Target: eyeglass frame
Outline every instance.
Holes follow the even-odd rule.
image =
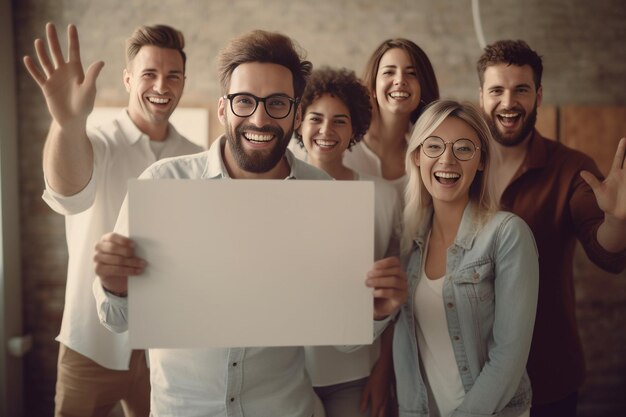
[[[292,98],[285,94],[272,94],[263,98],[262,98],[250,93],[241,92],[239,93],[232,93],[222,96],[222,98],[228,100],[230,103],[230,108],[233,114],[238,117],[250,117],[257,111],[259,102],[263,102],[263,106],[265,111],[267,115],[273,119],[277,120],[281,120],[287,118],[291,112],[292,108],[297,108],[297,106],[300,102],[300,98]],[[274,117],[268,112],[267,107],[266,100],[275,97],[279,97],[289,99],[290,107],[287,113],[282,117]],[[253,110],[249,114],[245,116],[241,116],[234,111],[232,99],[242,95],[247,96],[253,97],[255,101],[255,105]]]
[[[440,157],[444,154],[448,144],[452,145],[452,153],[454,157],[458,160],[463,162],[472,160],[476,154],[476,151],[480,151],[481,147],[474,144],[472,140],[468,138],[458,138],[452,141],[446,141],[442,138],[438,136],[432,135],[424,139],[419,145],[421,148],[424,155],[432,159]],[[460,140],[466,140],[470,142],[475,148],[473,153],[471,157],[467,159],[460,159],[456,154],[454,150],[454,144]],[[436,138],[440,140],[444,145],[442,152],[439,155],[433,156],[428,155],[424,150],[424,143],[431,138]]]

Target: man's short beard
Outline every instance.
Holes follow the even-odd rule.
[[[293,123],[290,130],[285,134],[281,127],[268,125],[259,128],[248,123],[241,123],[234,131],[234,137],[230,124],[227,119],[225,135],[231,147],[232,153],[237,164],[243,171],[254,173],[265,173],[276,167],[283,157],[290,140],[293,133]],[[269,153],[261,151],[252,151],[249,155],[245,150],[243,146],[243,141],[247,140],[242,136],[246,130],[258,133],[269,133],[274,135],[277,142]]]
[[[493,137],[496,142],[506,147],[513,147],[518,145],[524,141],[534,129],[537,118],[537,102],[535,101],[533,108],[529,114],[527,119],[524,121],[519,134],[512,137],[503,136],[497,128],[495,120],[498,116],[485,114],[485,119],[489,127]]]

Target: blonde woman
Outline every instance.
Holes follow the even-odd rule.
[[[409,282],[409,299],[402,309],[396,322],[393,348],[400,416],[528,416],[531,400],[531,387],[525,368],[531,342],[538,292],[538,261],[535,243],[529,227],[516,215],[498,210],[488,181],[490,132],[480,114],[473,106],[452,101],[437,101],[427,108],[418,121],[408,144],[406,166],[409,179],[405,194],[404,229],[402,236],[402,252]]]

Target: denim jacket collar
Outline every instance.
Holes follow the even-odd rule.
[[[474,203],[470,201],[465,207],[460,226],[456,236],[454,244],[466,250],[468,250],[472,248],[474,241],[479,231],[479,226],[475,215],[476,209]],[[428,234],[432,226],[433,209],[430,206],[426,217],[428,221],[423,222],[414,241],[414,245],[423,248]]]

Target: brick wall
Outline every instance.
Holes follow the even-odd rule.
[[[45,21],[53,21],[62,29],[70,22],[77,24],[81,38],[82,56],[85,64],[102,58],[106,63],[98,81],[98,104],[125,104],[128,98],[121,82],[124,40],[138,24],[166,23],[184,29],[189,57],[186,92],[181,104],[213,108],[219,92],[215,74],[215,55],[232,36],[254,28],[283,31],[298,41],[315,65],[345,66],[360,71],[374,47],[385,38],[401,36],[412,39],[422,46],[433,61],[443,96],[473,101],[477,99],[477,84],[474,65],[480,51],[474,31],[470,1],[397,0],[393,2],[371,0],[317,0],[312,2],[240,0],[220,1],[178,0],[155,2],[144,0],[77,1],[49,0],[22,0],[13,2],[18,99],[20,190],[25,330],[35,336],[35,348],[26,359],[25,394],[29,416],[51,416],[54,389],[57,343],[53,341],[58,331],[62,314],[67,255],[64,240],[63,219],[51,211],[42,201],[41,150],[50,119],[38,88],[28,77],[19,57],[32,52],[32,40],[43,36]],[[626,35],[626,6],[622,0],[591,2],[580,0],[499,0],[480,1],[482,21],[487,42],[502,38],[523,38],[544,56],[544,103],[556,105],[587,104],[626,105],[626,49],[623,45]],[[623,334],[626,322],[626,281],[607,276],[585,262],[582,254],[577,263],[577,282],[581,331],[587,353],[589,376],[581,395],[581,415],[589,416],[626,414],[626,345]]]

